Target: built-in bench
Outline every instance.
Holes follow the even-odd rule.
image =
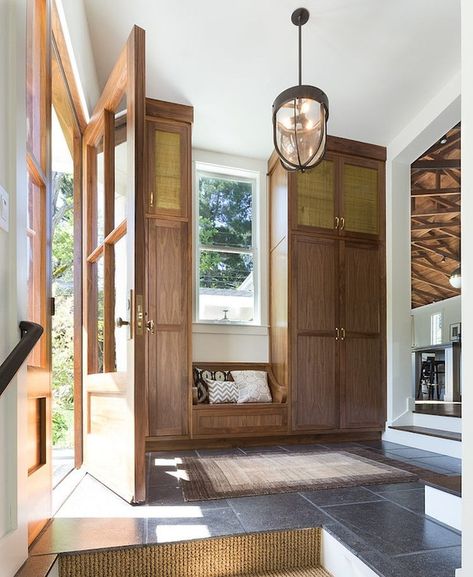
[[[244,437],[280,435],[288,433],[288,420],[287,387],[278,383],[272,371],[271,365],[266,363],[209,363],[195,362],[192,367],[212,371],[253,370],[266,372],[269,387],[271,391],[272,403],[217,404],[197,403],[197,388],[193,386],[192,425],[192,438],[218,438],[227,436],[236,437]]]

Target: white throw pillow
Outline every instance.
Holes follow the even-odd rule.
[[[265,371],[244,370],[240,371],[230,371],[235,382],[238,386],[238,403],[272,403],[272,397],[267,381],[267,374]]]
[[[237,384],[232,381],[227,381],[213,380],[206,378],[205,379],[208,388],[209,398],[209,404],[238,403],[239,391]]]

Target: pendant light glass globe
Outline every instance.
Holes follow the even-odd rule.
[[[457,289],[461,289],[461,268],[459,268],[454,271],[450,277],[449,281],[452,286]]]
[[[309,20],[309,12],[303,8],[298,8],[292,15],[291,20],[299,29],[299,85],[284,90],[275,100],[273,104],[273,136],[274,146],[284,168],[291,171],[298,170],[303,171],[317,165],[323,158],[326,149],[327,129],[327,122],[329,114],[328,96],[320,89],[316,87],[302,84],[302,46],[301,27]]]

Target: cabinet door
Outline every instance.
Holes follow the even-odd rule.
[[[381,217],[384,211],[384,164],[379,162],[365,159],[345,158],[341,160],[340,179],[340,215],[341,219],[340,230],[345,235],[377,239],[382,236],[382,221]]]
[[[310,336],[298,335],[296,343],[296,354],[293,360],[297,366],[297,370],[293,372],[293,430],[301,430],[336,429],[339,425],[339,398],[338,375],[338,343],[333,336],[324,336],[314,335]]]
[[[338,256],[338,241],[335,239],[299,236],[294,239],[293,249],[292,292],[292,316],[295,330],[294,343],[295,349],[292,360],[293,426],[295,430],[311,430],[337,428],[339,423],[339,397],[338,342],[335,338],[339,315]]]
[[[382,262],[383,250],[378,244],[346,239],[340,243],[341,281],[341,322],[342,329],[341,352],[341,408],[342,428],[357,428],[382,426],[385,420],[385,376],[386,372],[384,346],[385,319],[384,290],[384,267]]]
[[[187,218],[189,211],[188,201],[190,197],[189,190],[191,183],[189,172],[190,138],[190,127],[184,124],[162,121],[153,121],[149,120],[147,124],[148,212],[157,215]]]
[[[292,209],[292,220],[294,228],[316,232],[333,232],[335,228],[335,218],[338,214],[336,187],[337,159],[328,153],[324,160],[317,166],[311,170],[302,173],[298,172],[291,175],[291,187],[294,191]]]
[[[187,223],[153,219],[149,219],[148,226],[147,260],[148,280],[148,320],[154,321],[154,329],[148,333],[148,386],[149,432],[151,436],[184,435],[188,432],[187,418],[189,399],[188,318],[188,254]]]

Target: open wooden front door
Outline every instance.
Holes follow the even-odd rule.
[[[143,265],[144,235],[142,197],[145,106],[145,35],[142,29],[134,27],[106,84],[83,138],[85,179],[84,266],[85,330],[84,362],[85,462],[88,471],[129,502],[141,502],[145,499],[144,444],[146,422],[144,406],[144,370]]]

